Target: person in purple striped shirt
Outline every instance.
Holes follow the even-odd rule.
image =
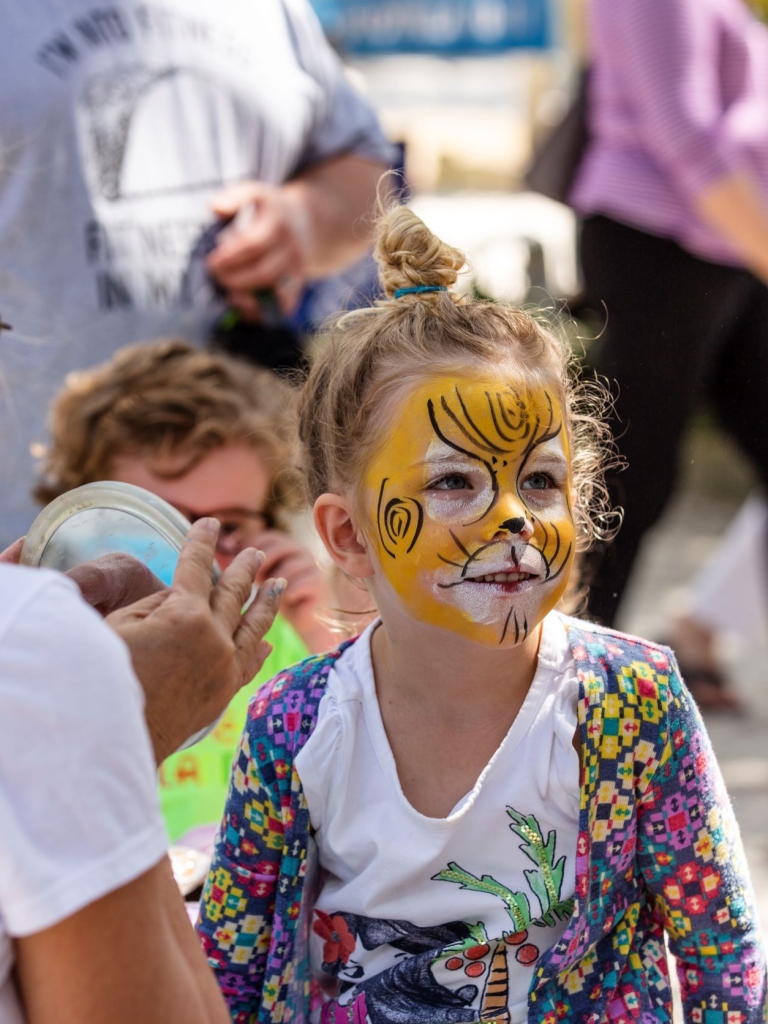
[[[599,563],[590,595],[590,614],[609,625],[613,621],[644,532],[658,519],[674,487],[679,440],[693,410],[706,398],[753,463],[764,484],[768,478],[768,30],[740,0],[590,0],[591,72],[589,87],[589,142],[569,199],[583,217],[582,258],[588,297],[607,306],[607,336],[597,370],[618,383],[616,404],[620,447],[630,466],[614,482],[614,499],[626,509],[622,529]]]

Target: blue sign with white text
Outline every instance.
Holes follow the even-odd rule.
[[[542,49],[552,45],[550,0],[312,0],[326,30],[344,52],[357,55],[394,53],[466,54],[496,52],[519,47]]]

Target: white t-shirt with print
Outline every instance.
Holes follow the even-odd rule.
[[[315,907],[310,946],[311,967],[330,1003],[323,1010],[323,1022],[352,1021],[385,1024],[487,1020],[527,1020],[527,997],[537,959],[562,936],[572,910],[579,807],[579,764],[573,741],[577,724],[578,683],[562,618],[553,612],[544,621],[537,668],[527,697],[512,727],[473,788],[446,819],[429,818],[416,811],[404,797],[378,706],[369,645],[376,622],[338,660],[329,676],[316,730],[295,761],[308,802],[324,879]]]
[[[57,573],[4,565],[0,567],[0,1024],[20,1024],[24,1019],[11,973],[14,959],[12,937],[26,936],[50,927],[145,872],[165,854],[167,839],[157,797],[155,764],[143,714],[143,693],[132,669],[127,648],[83,601],[73,583]]]

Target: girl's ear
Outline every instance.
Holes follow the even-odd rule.
[[[350,503],[343,497],[337,494],[326,493],[316,499],[313,512],[315,526],[329,554],[337,565],[351,577],[366,578],[374,575],[374,569],[363,534],[355,522]]]

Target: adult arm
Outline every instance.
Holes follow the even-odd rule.
[[[123,645],[77,600],[63,619],[56,599],[22,608],[3,650],[3,674],[16,682],[1,693],[7,734],[0,744],[0,779],[16,781],[0,790],[0,811],[4,842],[0,850],[0,907],[9,932],[15,937],[19,988],[30,1024],[130,1024],[220,1024],[228,1019],[224,1004],[190,927],[165,856],[166,836],[159,813],[150,744],[142,714],[142,696]],[[164,724],[152,736],[158,758],[165,743],[174,744],[175,718],[185,718],[184,703],[203,706],[202,722],[215,713],[227,687],[236,689],[251,677],[266,656],[261,639],[279,600],[279,587],[266,586],[264,596],[240,615],[260,560],[252,550],[237,557],[215,588],[211,588],[211,567],[216,540],[216,524],[205,519],[196,524],[181,555],[172,589],[145,600],[143,612],[127,609],[116,630],[126,638],[135,668],[164,691],[155,702],[148,686],[148,713]],[[72,586],[61,577],[11,568],[28,587],[47,586],[56,595]],[[56,763],[55,777],[42,787],[40,749]],[[186,682],[186,693],[174,683],[175,661],[181,661],[177,682]],[[35,743],[24,736],[24,728],[34,731]]]
[[[747,174],[736,173],[727,176],[704,189],[697,197],[696,203],[699,214],[706,221],[725,239],[729,242],[742,259],[745,266],[768,285],[768,207],[755,184]]]
[[[375,204],[377,184],[383,172],[394,163],[395,152],[383,134],[373,109],[350,83],[340,62],[328,43],[308,0],[282,0],[282,8],[293,45],[295,62],[317,89],[313,112],[291,180],[277,187],[255,182],[243,184],[221,194],[213,205],[219,216],[231,216],[244,206],[252,204],[255,214],[248,224],[224,238],[207,263],[211,273],[230,293],[230,299],[249,315],[257,314],[250,290],[274,285],[285,309],[290,309],[296,304],[306,281],[338,272],[364,252],[371,240],[371,214]]]
[[[638,801],[638,863],[668,936],[670,949],[677,961],[686,1021],[695,1021],[708,1011],[721,1013],[723,1019],[739,1013],[742,1024],[762,1024],[768,991],[765,954],[758,927],[755,902],[738,827],[706,730],[694,701],[682,685],[674,661],[670,665],[668,713],[663,736],[664,744],[656,771]]]
[[[140,561],[123,554],[108,555],[72,569],[67,575],[78,585],[85,600],[99,611],[128,646],[134,667],[145,691],[147,721],[158,764],[174,751],[190,736],[209,725],[223,712],[237,691],[249,682],[261,668],[272,648],[263,638],[275,617],[284,587],[284,580],[266,579],[244,617],[239,616],[264,557],[252,548],[240,553],[215,586],[211,586],[211,568],[219,526],[215,520],[204,519],[191,527],[171,589],[165,587]],[[0,563],[18,564],[23,537],[0,554]]]
[[[638,126],[650,154],[691,201],[698,214],[734,249],[748,268],[768,282],[768,206],[734,148],[724,118],[718,34],[715,19],[703,16],[697,0],[611,0],[609,17],[614,24],[625,75],[639,119]]]
[[[232,217],[243,207],[252,206],[252,216],[242,227],[225,233],[220,244],[208,258],[207,265],[210,272],[228,292],[231,301],[246,313],[255,314],[258,308],[249,292],[274,286],[285,310],[291,310],[295,305],[307,280],[324,277],[342,269],[368,248],[371,240],[372,212],[376,198],[377,183],[387,166],[350,152],[330,159],[303,172],[281,187],[259,182],[247,182],[233,187],[217,197],[213,208],[220,217]]]
[[[212,972],[208,968],[175,885],[167,858],[163,859],[132,882],[99,899],[55,926],[17,941],[17,975],[29,1024],[171,1024],[229,1024],[230,1018]]]

